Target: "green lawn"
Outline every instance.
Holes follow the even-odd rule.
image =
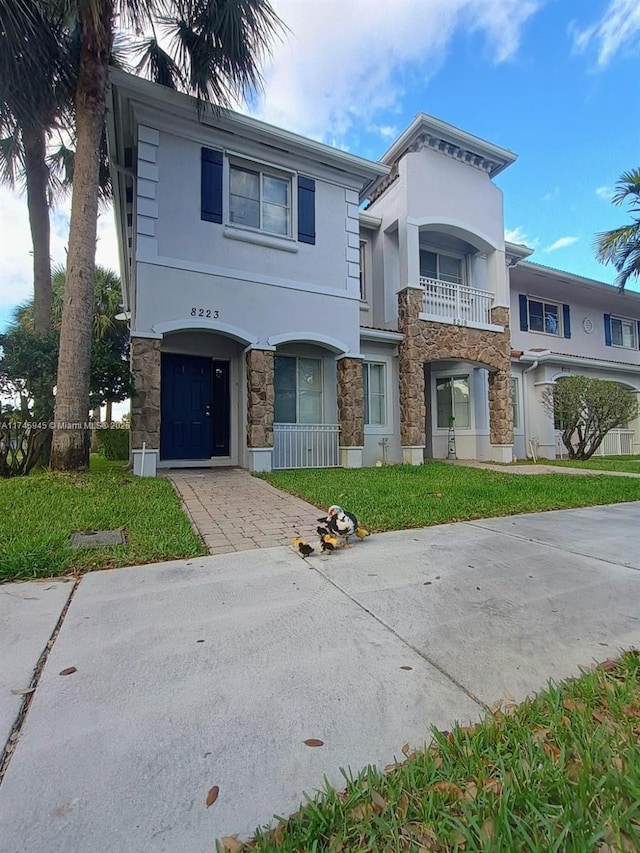
[[[382,468],[350,469],[311,469],[279,472],[261,475],[274,486],[297,495],[324,509],[335,503],[354,513],[364,525],[374,531],[396,530],[462,520],[538,511],[640,500],[640,480],[605,476],[597,478],[553,475],[519,475],[457,466],[440,462],[430,462],[420,466],[393,466]]]
[[[589,469],[627,472],[640,474],[640,455],[633,455],[631,456],[595,457],[585,461],[573,460],[539,460],[540,464],[548,464],[566,467],[584,468]]]
[[[572,682],[553,687],[515,708],[494,709],[480,725],[435,733],[431,745],[380,771],[370,767],[354,778],[345,773],[346,790],[340,792],[328,787],[316,800],[307,802],[298,813],[245,845],[230,837],[221,841],[218,849],[230,853],[252,850],[266,853],[378,851],[382,853],[419,853],[464,851],[468,853],[551,853],[626,853],[640,850],[640,657],[629,651],[617,662],[610,662]]]
[[[165,478],[149,479],[133,478],[120,463],[109,462],[98,456],[93,456],[90,475],[64,475],[45,472],[0,481],[0,581],[57,575],[63,573],[138,564],[199,555],[205,552],[192,529],[169,482]],[[70,534],[77,530],[112,529],[121,527],[126,529],[127,545],[112,548],[71,550],[68,544]]]

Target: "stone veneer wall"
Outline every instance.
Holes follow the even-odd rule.
[[[405,336],[399,347],[401,430],[402,446],[424,446],[426,442],[425,429],[426,414],[424,364],[432,361],[459,360],[476,362],[487,367],[489,372],[490,440],[492,444],[513,444],[513,422],[511,392],[509,314],[508,308],[498,307],[492,309],[492,323],[504,326],[504,333],[421,320],[418,315],[424,310],[424,295],[422,290],[408,287],[398,295],[398,329]]]
[[[337,361],[337,390],[338,418],[341,430],[340,447],[362,447],[364,443],[364,407],[363,370],[362,359],[343,357]]]
[[[158,450],[160,446],[160,426],[161,340],[133,337],[131,341],[131,366],[134,382],[134,389],[132,397],[131,438],[131,449],[141,449],[144,441],[149,449]]]
[[[273,447],[274,402],[275,398],[274,383],[274,355],[273,351],[249,350],[246,354],[247,392],[247,447],[252,448],[266,448]]]

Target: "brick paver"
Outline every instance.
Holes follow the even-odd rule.
[[[295,535],[302,535],[316,548],[318,541],[316,529],[322,511],[307,502],[278,490],[240,468],[217,468],[213,469],[174,469],[166,473],[181,496],[186,510],[194,527],[204,541],[211,554],[217,554],[291,544]]]

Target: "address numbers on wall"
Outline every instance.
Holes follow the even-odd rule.
[[[218,319],[220,315],[218,310],[209,309],[192,307],[190,313],[191,317],[209,318],[214,319]]]

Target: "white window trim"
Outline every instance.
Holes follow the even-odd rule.
[[[550,299],[526,294],[527,304],[527,320],[528,332],[539,335],[550,336],[556,338],[564,336],[564,327],[563,304]],[[545,304],[554,306],[558,308],[558,333],[549,332],[545,330],[540,331],[531,329],[529,306],[529,301],[535,301],[543,304],[543,312]]]
[[[298,173],[258,159],[252,159],[242,155],[227,151],[224,163],[223,178],[223,205],[225,230],[230,232],[224,236],[233,236],[233,232],[243,232],[249,235],[258,235],[274,241],[289,244],[297,244],[297,181]],[[230,178],[231,166],[235,166],[289,181],[290,192],[289,221],[289,233],[285,235],[231,221]]]
[[[393,409],[391,397],[392,392],[390,379],[392,368],[392,361],[391,357],[373,354],[365,354],[363,361],[363,369],[365,364],[379,364],[384,365],[385,399],[385,424],[364,424],[364,430],[365,434],[378,435],[387,435],[393,433]]]
[[[611,324],[611,345],[614,347],[629,350],[638,350],[638,342],[637,338],[638,328],[638,321],[628,317],[623,317],[611,314],[610,316]],[[633,343],[630,347],[623,344],[616,344],[613,340],[613,320],[630,323],[632,327]]]
[[[425,251],[457,259],[462,261],[462,281],[459,286],[473,286],[470,282],[471,280],[469,262],[469,255],[451,250],[443,250],[429,244],[419,243],[419,251]],[[420,264],[420,260],[418,256],[418,267]],[[444,282],[450,284],[455,284],[452,282]],[[440,281],[444,281],[441,279],[434,279]]]
[[[432,387],[431,391],[432,411],[434,415],[432,423],[433,435],[444,435],[448,434],[449,427],[439,427],[437,421],[437,380],[445,378],[448,379],[467,378],[469,386],[469,427],[463,427],[454,423],[455,431],[464,431],[465,434],[475,432],[475,412],[473,382],[472,380],[473,370],[470,368],[466,370],[443,370],[432,373]]]
[[[296,420],[294,425],[308,425],[302,423],[299,419],[300,414],[299,409],[299,401],[300,397],[299,392],[298,362],[300,359],[315,360],[320,362],[321,401],[321,420],[319,425],[324,425],[326,420],[325,415],[325,395],[324,359],[319,356],[315,356],[295,355],[287,353],[275,353],[275,357],[290,358],[296,360]],[[275,374],[274,376],[274,412],[275,410]],[[274,419],[274,423],[288,423],[277,421]]]

